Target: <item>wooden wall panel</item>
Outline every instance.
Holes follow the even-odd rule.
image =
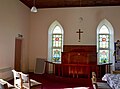
[[[72,52],[70,51],[75,52],[92,52],[96,53],[96,45],[64,45],[63,48],[63,52]]]

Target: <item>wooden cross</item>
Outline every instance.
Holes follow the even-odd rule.
[[[81,31],[81,29],[78,30],[80,31],[75,32],[78,33],[79,33],[79,41],[77,42],[80,42],[80,37],[82,32],[83,33],[83,31]]]

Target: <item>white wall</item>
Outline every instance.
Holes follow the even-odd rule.
[[[38,13],[31,13],[29,8],[22,3],[18,0],[0,0],[0,50],[0,68],[3,68],[10,67],[14,68],[14,63],[15,41],[15,37],[17,37],[19,33],[23,35],[23,39],[22,56],[22,70],[24,71],[28,71],[28,69],[33,72],[35,64],[35,59],[38,57],[47,58],[48,53],[48,31],[49,27],[55,20],[59,21],[59,22],[63,27],[65,35],[64,38],[64,44],[85,45],[95,45],[96,43],[96,30],[98,25],[101,20],[106,19],[112,24],[115,32],[115,41],[120,38],[120,34],[119,36],[120,30],[120,24],[119,26],[120,20],[119,21],[120,11],[120,7],[92,7],[72,8],[62,8],[56,9],[58,8],[46,9],[40,9],[39,8]],[[78,34],[75,32],[79,30],[77,29],[80,29],[84,32],[81,37],[81,41],[79,44],[78,39]],[[82,17],[83,21],[81,22],[79,21],[80,17]],[[28,41],[29,39],[29,43],[28,45]],[[30,28],[30,33],[29,31]]]
[[[39,9],[38,13],[31,13],[30,33],[29,48],[29,70],[32,71],[34,70],[35,63],[35,59],[38,57],[46,58],[48,50],[47,51],[48,45],[48,30],[50,25],[56,20],[60,22],[60,23],[63,27],[65,35],[64,38],[64,44],[85,45],[96,45],[96,30],[98,25],[103,19],[107,19],[112,25],[115,31],[115,41],[118,39],[120,39],[120,34],[119,36],[120,30],[120,24],[119,26],[120,20],[119,21],[120,15],[120,7],[83,7],[81,8],[64,8],[54,9]],[[84,32],[81,37],[81,41],[79,44],[78,39],[78,34],[75,32],[79,30],[77,29],[81,29]],[[79,21],[80,17],[84,18],[82,22]]]
[[[14,64],[15,44],[15,39],[18,35],[19,33],[23,35],[24,36],[23,41],[22,58],[22,69],[23,71],[27,71],[28,69],[28,51],[27,53],[28,49],[28,33],[29,33],[28,31],[30,26],[29,21],[30,23],[30,11],[28,10],[31,10],[18,0],[0,0],[0,69],[8,67],[10,67],[14,68]]]

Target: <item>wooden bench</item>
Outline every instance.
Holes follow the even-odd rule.
[[[21,72],[20,75],[21,73],[22,85],[23,89],[37,89],[38,88],[43,89],[43,87],[42,83],[39,82],[35,80],[31,79],[30,80],[29,74],[26,74]]]
[[[34,89],[41,88],[42,89],[43,87],[42,83],[41,83],[29,78],[29,74],[27,74],[13,70],[12,70],[14,77],[14,86],[19,89]]]
[[[2,79],[0,79],[0,89],[18,89],[13,86],[13,85]]]

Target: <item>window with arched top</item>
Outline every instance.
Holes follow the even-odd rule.
[[[52,61],[59,62],[61,61],[61,57],[62,47],[62,41],[63,43],[62,39],[63,40],[62,34],[62,30],[57,24],[53,30],[52,35]]]
[[[48,37],[48,60],[54,62],[61,62],[61,53],[63,50],[63,29],[59,22],[57,21],[56,21],[52,23],[49,29],[49,30],[48,34],[49,32]]]
[[[98,64],[103,64],[112,63],[112,70],[114,70],[115,66],[114,68],[115,64],[114,66],[115,62],[113,54],[114,52],[114,32],[113,28],[111,24],[108,20],[104,19],[99,23],[99,24],[97,28],[97,60]]]
[[[110,49],[110,33],[108,27],[106,25],[102,25],[102,26],[99,31],[98,37],[98,41],[99,55],[99,62],[98,60],[99,64],[108,63],[111,61],[109,60],[110,58],[109,59],[110,53],[109,55],[110,51],[109,53]]]

